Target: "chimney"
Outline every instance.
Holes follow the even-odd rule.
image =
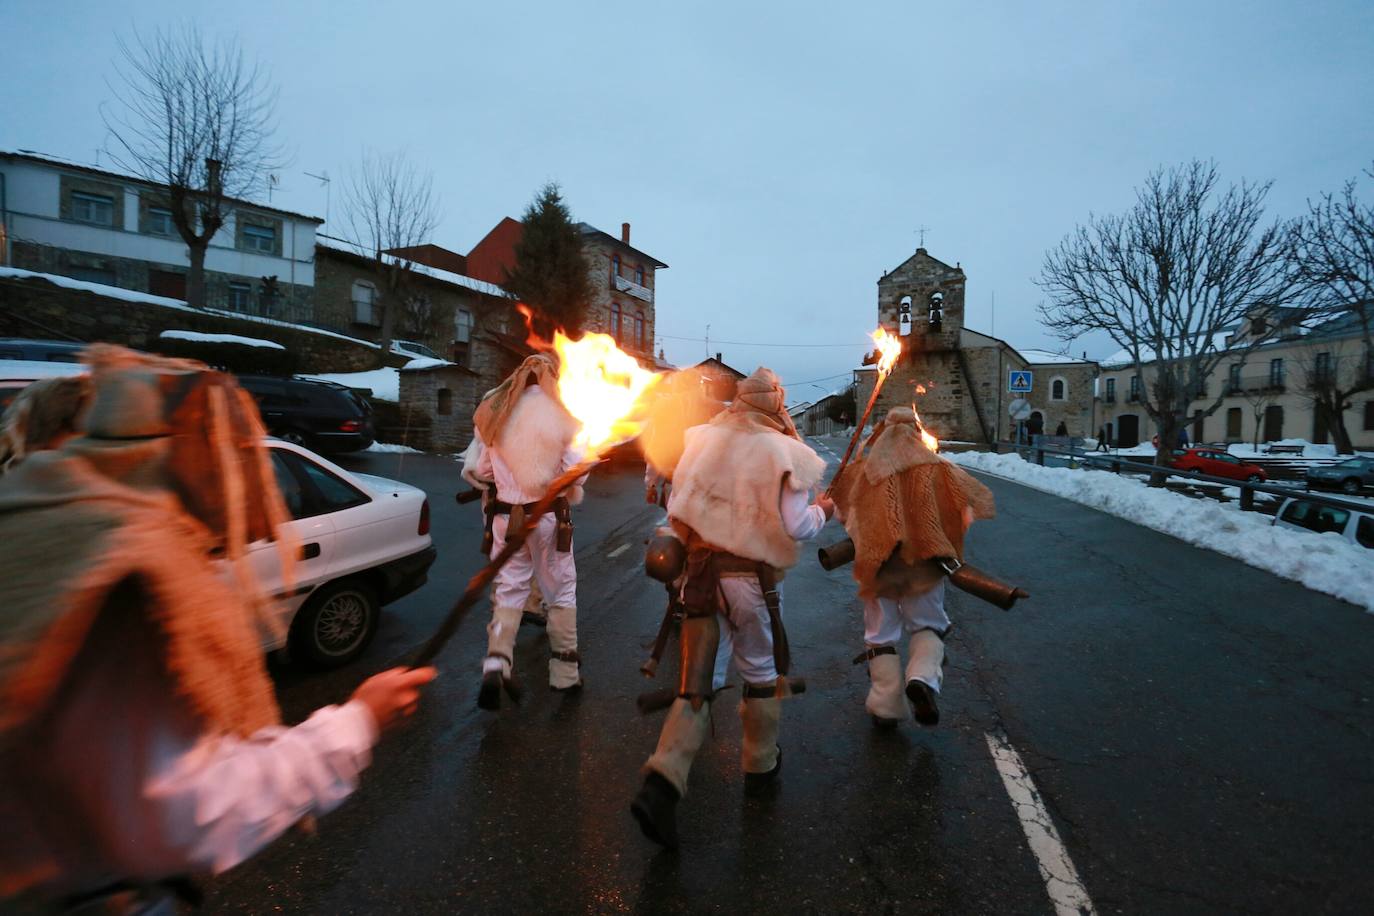
[[[715,354],[715,359],[719,362],[723,362],[722,355],[721,351]]]
[[[628,246],[630,242],[630,222],[623,222],[622,226],[621,241]]]

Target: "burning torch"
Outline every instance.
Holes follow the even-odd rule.
[[[878,373],[872,393],[860,418],[839,466],[826,491],[827,497],[832,494],[850,460],[875,405],[881,389],[902,351],[901,339],[888,333],[884,328],[880,327],[871,335],[876,347]]]
[[[635,359],[617,348],[610,335],[590,333],[573,342],[559,330],[554,336],[554,349],[561,361],[558,383],[559,400],[580,426],[573,444],[586,458],[554,479],[543,495],[527,513],[522,527],[508,529],[504,548],[474,575],[437,630],[412,663],[416,667],[429,664],[452,636],[467,613],[475,604],[503,566],[522,548],[543,515],[550,511],[559,497],[602,461],[602,454],[611,447],[634,437],[640,432],[643,400],[660,376],[641,367]]]

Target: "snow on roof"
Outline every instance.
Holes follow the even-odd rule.
[[[1034,348],[1016,348],[1018,352],[1032,365],[1062,364],[1090,364],[1092,361],[1086,359],[1078,358],[1066,353],[1060,353]]]
[[[371,390],[373,399],[394,402],[399,402],[399,370],[391,367],[366,371],[349,373],[318,373],[297,375],[300,379],[332,381],[350,388]]]
[[[60,287],[87,292],[124,301],[147,304],[202,315],[207,314],[285,328],[313,334],[331,337],[367,347],[378,348],[378,344],[339,333],[309,326],[226,310],[209,308],[201,309],[190,306],[185,301],[138,292],[117,287],[77,280],[60,275],[41,273],[14,268],[0,267],[0,278],[9,277],[20,279],[38,278]]]
[[[383,261],[394,265],[409,263],[411,272],[497,298],[510,299],[511,295],[498,285],[456,273],[436,268],[387,254],[383,254]],[[361,246],[338,238],[317,233],[316,242],[318,246],[364,258],[371,259],[374,255]]]
[[[230,334],[205,333],[183,330],[169,330],[159,333],[160,338],[212,343],[224,343],[286,351],[285,347],[276,342]]]
[[[1134,358],[1129,349],[1124,348],[1099,361],[1100,365],[1106,368],[1118,368],[1134,364]],[[1229,338],[1236,332],[1236,328],[1229,327],[1212,334],[1212,347],[1219,352],[1228,349]],[[1150,363],[1157,359],[1154,349],[1143,345],[1139,348],[1142,363]]]
[[[446,360],[424,357],[418,357],[411,360],[401,367],[402,371],[413,371],[445,367],[450,366],[456,366],[457,364]]]

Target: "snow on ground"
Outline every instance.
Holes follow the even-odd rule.
[[[967,468],[985,471],[1140,524],[1200,547],[1210,549],[1374,612],[1374,551],[1354,544],[1333,533],[1319,534],[1274,526],[1267,515],[1241,511],[1237,505],[1190,498],[1165,490],[1148,487],[1143,481],[1104,472],[1043,467],[1022,460],[1018,455],[969,452],[949,456],[951,460]]]
[[[422,451],[414,448],[398,444],[390,443],[375,442],[365,450],[376,453],[405,454],[422,454]]]
[[[281,350],[287,349],[276,342],[230,334],[206,333],[182,330],[168,330],[160,333],[159,338],[212,343],[228,343],[254,347]]]
[[[395,402],[399,402],[399,373],[397,369],[390,367],[366,371],[349,373],[319,373],[299,375],[300,378],[319,379],[338,383],[351,388],[371,389],[373,399]]]

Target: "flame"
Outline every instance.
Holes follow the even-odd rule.
[[[924,444],[933,452],[939,452],[939,442],[938,438],[927,430],[922,421],[913,401],[911,406],[917,422],[919,433]]]
[[[915,386],[916,393],[919,395],[924,395],[928,392],[926,386],[918,383]]]
[[[614,445],[636,437],[643,427],[645,397],[660,379],[659,375],[641,367],[633,357],[619,349],[610,335],[591,332],[573,341],[561,331],[555,331],[553,347],[560,361],[559,397],[565,407],[581,425],[574,444],[591,457]]]
[[[880,327],[871,334],[879,356],[878,367],[880,377],[886,377],[891,371],[901,353],[902,345],[900,337],[889,334],[884,328]]]
[[[533,326],[534,311],[522,302],[516,302],[516,310],[522,315],[527,333],[525,345],[537,351],[546,351],[550,349],[548,343],[538,336]]]

